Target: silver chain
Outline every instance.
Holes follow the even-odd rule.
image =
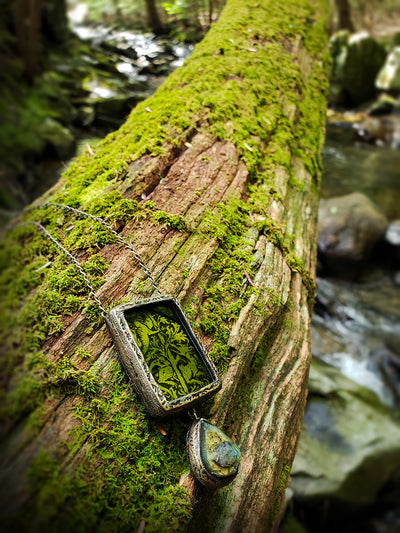
[[[81,210],[62,204],[51,202],[47,202],[27,208],[24,212],[27,212],[44,207],[51,206],[59,208],[75,215],[90,219],[108,229],[114,236],[114,237],[130,250],[146,275],[150,281],[153,288],[160,294],[161,293],[151,273],[142,260],[136,250],[101,218],[90,214]],[[98,297],[86,274],[76,258],[59,242],[51,235],[43,225],[35,221],[27,221],[17,225],[18,227],[32,225],[36,227],[41,232],[51,241],[53,245],[69,258],[76,266],[81,274],[87,285],[90,293],[93,297],[101,310],[103,316],[105,316],[107,312]]]

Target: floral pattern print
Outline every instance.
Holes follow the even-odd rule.
[[[164,305],[158,305],[149,309],[133,309],[125,312],[125,318],[153,376],[168,401],[170,401],[193,392],[205,386],[210,382],[210,378],[204,366],[190,340],[184,331],[173,310]]]

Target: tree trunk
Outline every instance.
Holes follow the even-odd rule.
[[[279,520],[284,494],[301,427],[310,357],[310,315],[314,297],[314,275],[316,255],[316,227],[327,82],[327,53],[322,3],[303,0],[262,0],[256,3],[230,0],[218,21],[182,68],[171,75],[153,97],[138,105],[120,130],[108,136],[95,152],[73,161],[56,186],[41,198],[77,207],[106,219],[118,233],[133,244],[154,275],[163,293],[177,295],[221,374],[223,387],[212,402],[199,406],[198,413],[218,425],[239,444],[243,457],[238,476],[230,485],[215,492],[198,485],[189,473],[185,457],[186,414],[162,422],[149,418],[121,370],[108,331],[95,305],[86,303],[88,289],[77,271],[33,227],[18,227],[4,236],[2,247],[2,328],[3,334],[2,379],[4,394],[1,482],[3,530],[23,531],[135,531],[145,525],[145,531],[271,531]],[[80,261],[105,308],[149,293],[150,288],[131,252],[118,244],[104,228],[49,207],[24,214],[24,220],[39,220]]]
[[[354,27],[351,16],[351,12],[349,2],[348,0],[336,0],[336,6],[338,14],[338,30],[345,29],[351,31],[349,32],[354,32]]]
[[[41,20],[42,4],[41,0],[17,0],[15,4],[15,31],[19,53],[23,62],[26,76],[31,83],[37,71],[41,52]]]
[[[69,33],[66,6],[65,0],[16,0],[15,5],[14,18],[15,34],[18,51],[23,63],[26,76],[29,82],[33,81],[34,77],[38,71],[43,50],[50,45],[65,45],[68,39]],[[4,17],[8,14],[4,12]]]
[[[159,16],[156,5],[155,0],[145,0],[146,2],[147,19],[150,27],[155,35],[160,35],[163,33],[164,29],[163,25]]]

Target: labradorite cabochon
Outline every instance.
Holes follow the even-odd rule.
[[[193,423],[188,435],[188,455],[192,473],[204,485],[208,485],[215,488],[226,484],[232,481],[237,474],[241,458],[241,454],[238,446],[218,427],[203,419],[199,419]]]
[[[241,456],[239,448],[225,433],[216,426],[204,420],[201,420],[200,427],[200,449],[203,461],[208,471],[212,474],[218,477],[228,477],[236,474],[240,463]]]

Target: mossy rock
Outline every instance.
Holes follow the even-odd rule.
[[[371,99],[376,95],[375,78],[385,60],[386,54],[384,47],[364,31],[349,36],[348,32],[340,32],[332,37],[330,44],[330,49],[333,63],[331,72],[330,101],[333,105],[356,106]]]
[[[396,46],[390,53],[386,59],[385,63],[379,72],[376,81],[376,87],[379,89],[389,91],[400,92],[400,46]]]
[[[307,406],[298,450],[292,470],[292,478],[295,497],[307,502],[328,499],[340,500],[350,506],[356,504],[369,504],[375,501],[378,492],[400,466],[400,425],[393,412],[382,404],[375,394],[343,376],[338,369],[315,358],[312,363],[309,382],[310,398]]]

